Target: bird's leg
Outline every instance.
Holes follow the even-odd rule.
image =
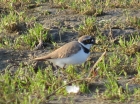
[[[64,65],[64,66],[60,68],[60,67],[56,65],[52,65],[52,68],[55,76],[59,79],[61,79],[65,77],[65,73],[64,70],[66,65]]]
[[[52,70],[54,71],[58,69],[58,67],[52,63],[53,62],[48,61],[51,66],[52,66]]]
[[[51,66],[53,67],[53,71],[60,69],[59,68],[59,67],[55,65]]]
[[[66,66],[66,65],[65,63],[62,69],[64,70]]]
[[[83,68],[85,68],[87,62],[84,62],[83,64]]]
[[[77,72],[81,72],[81,69],[84,69],[86,65],[86,61],[85,64],[84,62],[82,66],[82,64],[76,66],[76,68]]]
[[[64,69],[65,69],[66,64],[63,64],[65,65],[61,68],[60,69],[60,77],[63,78],[66,76],[66,73]]]

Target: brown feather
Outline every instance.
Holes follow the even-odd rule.
[[[73,42],[68,43],[61,47],[49,54],[48,55],[37,58],[36,58],[33,60],[40,61],[44,61],[48,59],[55,59],[60,58],[64,58],[68,57],[77,52],[81,49],[81,47],[79,43],[80,42],[75,41],[71,41]]]

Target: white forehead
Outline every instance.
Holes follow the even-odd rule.
[[[93,37],[91,36],[86,35],[81,37],[77,40],[80,42],[91,39]]]
[[[85,36],[83,40],[86,40],[91,39],[91,36],[86,36],[86,38]]]

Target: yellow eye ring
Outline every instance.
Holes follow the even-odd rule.
[[[91,42],[89,41],[91,40],[87,40],[87,43]]]

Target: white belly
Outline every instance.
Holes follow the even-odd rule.
[[[82,50],[80,50],[77,54],[73,55],[70,57],[66,58],[52,59],[48,60],[50,61],[56,65],[62,68],[66,65],[69,65],[80,64],[84,63],[87,59],[90,53],[86,53]]]

